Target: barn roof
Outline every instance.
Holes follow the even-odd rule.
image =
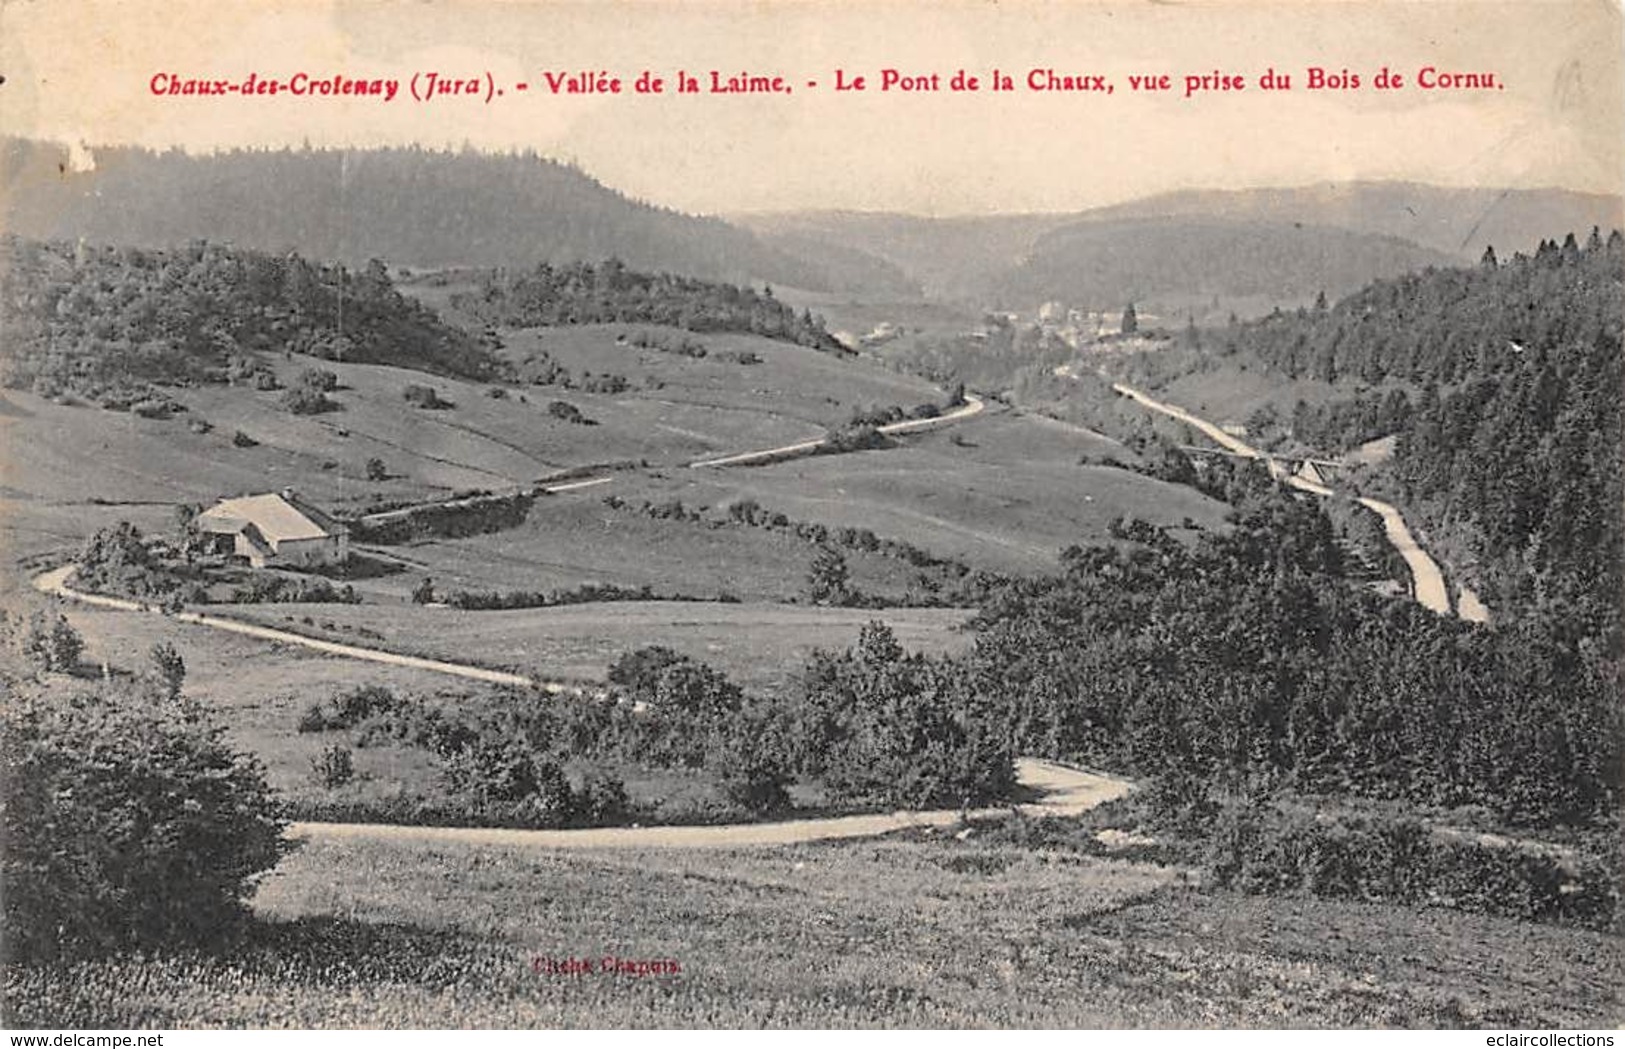
[[[235,534],[251,526],[266,540],[273,544],[285,541],[325,538],[342,534],[347,530],[343,525],[318,509],[306,503],[291,491],[224,499],[197,517],[197,526],[204,531]]]

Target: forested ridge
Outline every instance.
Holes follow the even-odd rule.
[[[849,282],[837,264],[822,264],[763,243],[753,234],[715,218],[692,215],[630,199],[571,166],[536,155],[444,151],[422,148],[233,150],[204,155],[126,147],[99,148],[88,171],[58,145],[0,138],[0,228],[39,239],[79,239],[155,248],[178,247],[200,237],[278,253],[294,252],[360,267],[376,256],[395,266],[525,266],[618,256],[634,266],[726,281],[764,281],[816,290],[856,290],[873,284]],[[871,270],[864,278],[907,289],[905,277]]]
[[[774,298],[770,287],[762,291],[666,273],[652,274],[629,270],[618,258],[596,263],[581,262],[557,267],[543,262],[530,271],[489,273],[483,278],[477,291],[454,294],[453,306],[487,323],[522,327],[619,322],[666,324],[698,332],[743,332],[835,353],[847,352],[809,311],[798,312]]]
[[[1347,794],[1444,806],[1481,805],[1513,825],[1585,824],[1610,818],[1618,805],[1620,746],[1617,652],[1577,643],[1540,621],[1484,630],[1429,613],[1411,602],[1374,595],[1345,581],[1331,526],[1318,506],[1259,479],[1238,513],[1232,535],[1208,537],[1191,549],[1146,527],[1135,549],[1089,548],[1066,551],[1063,576],[1038,582],[1013,582],[988,602],[978,618],[977,660],[1007,699],[1016,748],[1154,776],[1194,780],[1217,794],[1284,790],[1313,795]]]
[[[1337,294],[1355,290],[1371,279],[1453,261],[1451,257],[1401,239],[1312,224],[1161,217],[1083,221],[1055,229],[1038,238],[1022,261],[1002,274],[991,290],[1010,303],[1061,301],[1116,308],[1125,301],[1170,302],[1211,296],[1226,299],[1255,296],[1278,302],[1309,301],[1321,288]]]
[[[1566,621],[1576,634],[1613,639],[1621,590],[1621,392],[1625,383],[1621,354],[1625,240],[1618,231],[1605,239],[1595,229],[1583,244],[1574,236],[1543,242],[1535,253],[1500,261],[1490,249],[1479,266],[1434,270],[1378,283],[1323,310],[1304,310],[1237,327],[1224,337],[1224,352],[1249,352],[1280,375],[1375,385],[1376,390],[1317,406],[1301,405],[1293,418],[1294,437],[1335,453],[1372,437],[1397,434],[1395,454],[1381,476],[1400,503],[1434,529],[1463,534],[1481,562],[1482,585],[1492,606]]]
[[[148,386],[235,382],[266,388],[275,383],[260,355],[266,352],[303,353],[337,361],[391,365],[477,379],[496,378],[507,366],[475,339],[441,322],[434,312],[397,292],[380,263],[361,271],[201,242],[173,251],[31,242],[8,236],[0,249],[0,314],[6,328],[5,353],[0,356],[0,383],[53,396],[69,393],[122,409],[154,393]]]

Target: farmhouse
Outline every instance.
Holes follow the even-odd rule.
[[[197,516],[194,523],[199,531],[214,536],[219,550],[246,558],[254,567],[300,567],[342,563],[348,560],[348,528],[300,498],[292,489],[224,500]]]

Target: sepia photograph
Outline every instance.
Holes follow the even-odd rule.
[[[165,1045],[158,1032],[586,1029],[1471,1030],[1498,1046],[1609,1047],[1625,1016],[1621,931],[1625,550],[1625,23],[1615,0],[1202,0],[1180,3],[1109,0],[438,0],[0,0],[0,1023],[15,1045]]]

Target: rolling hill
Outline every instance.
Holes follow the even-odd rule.
[[[629,199],[570,166],[536,156],[433,152],[419,149],[237,151],[203,156],[120,147],[96,150],[93,170],[76,170],[61,146],[13,139],[0,141],[0,228],[20,236],[170,248],[199,238],[280,253],[292,252],[359,265],[374,257],[410,266],[527,266],[617,257],[633,268],[734,282],[767,282],[821,290],[857,290],[880,280],[906,286],[906,280],[875,265],[847,279],[849,268],[838,255],[812,261],[764,243],[751,233],[717,219],[693,216]]]
[[[1312,299],[1322,291],[1335,299],[1375,279],[1453,263],[1452,257],[1397,238],[1323,226],[1190,218],[1149,218],[1080,222],[1049,231],[1038,240],[1024,260],[997,277],[991,289],[1001,303],[1029,309],[1048,299],[1109,310],[1129,301],[1153,305],[1165,313],[1193,303],[1242,300],[1285,305]]]
[[[1531,251],[1554,230],[1608,229],[1625,224],[1621,198],[1555,189],[1469,189],[1391,182],[1350,182],[1298,188],[1182,191],[1071,213],[936,218],[890,213],[819,211],[734,216],[732,220],[787,251],[819,241],[885,261],[920,283],[927,296],[978,306],[1029,307],[1048,298],[1100,290],[1099,307],[1120,308],[1123,296],[1145,287],[1177,307],[1217,295],[1244,315],[1310,298],[1318,291],[1351,291],[1372,280],[1428,265],[1473,261],[1491,244],[1503,255]],[[1060,275],[1080,267],[1091,274],[1087,285]],[[1185,273],[1177,281],[1159,275],[1169,265]],[[1290,263],[1308,263],[1311,274],[1289,272]],[[1275,293],[1284,275],[1292,292]],[[1239,289],[1270,289],[1263,296]],[[1148,265],[1160,276],[1145,280]]]
[[[1553,189],[1456,188],[1397,182],[1354,182],[1303,187],[1228,191],[1180,191],[1095,210],[1086,214],[1098,220],[1195,217],[1261,222],[1314,224],[1401,238],[1466,261],[1476,261],[1489,245],[1505,257],[1519,251],[1529,253],[1555,231],[1585,231],[1596,225],[1605,231],[1625,225],[1625,203],[1618,197]]]

